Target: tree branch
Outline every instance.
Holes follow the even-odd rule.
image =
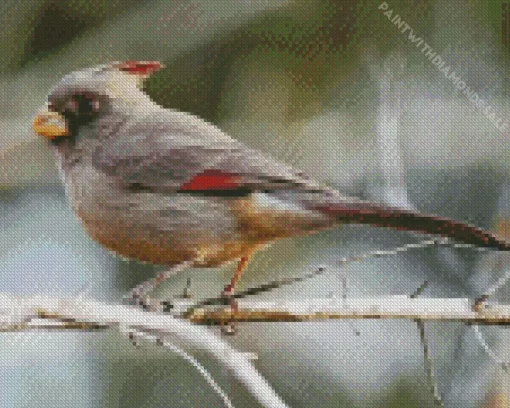
[[[193,323],[214,324],[230,321],[236,322],[279,321],[287,322],[332,319],[380,319],[389,318],[398,319],[448,321],[458,321],[475,324],[496,325],[505,325],[510,324],[510,305],[485,305],[474,308],[474,302],[466,298],[410,298],[406,295],[374,298],[324,299],[302,299],[298,301],[254,301],[244,300],[238,301],[238,306],[236,311],[220,306],[195,309],[191,315],[187,316]]]
[[[327,298],[291,300],[257,301],[245,299],[237,301],[237,306],[234,311],[228,306],[210,306],[194,309],[191,315],[182,318],[188,306],[194,303],[189,299],[180,299],[172,305],[171,313],[167,314],[143,311],[138,307],[107,304],[91,300],[50,298],[46,297],[22,297],[0,294],[0,331],[12,331],[41,328],[98,329],[125,325],[134,328],[180,334],[191,344],[196,342],[192,335],[204,334],[204,329],[194,325],[193,328],[201,331],[196,333],[190,328],[184,329],[182,325],[187,325],[186,319],[195,323],[208,325],[229,322],[272,322],[276,321],[289,322],[337,319],[400,319],[454,322],[485,325],[510,325],[510,305],[484,304],[480,307],[475,307],[473,301],[467,298],[411,298],[407,295],[387,296],[371,298],[351,298],[347,299]],[[60,324],[42,324],[36,319],[47,319],[60,322]]]
[[[45,330],[52,329],[81,329],[117,328],[123,331],[155,335],[166,342],[179,343],[206,351],[214,357],[234,375],[249,390],[262,406],[270,408],[283,408],[288,407],[280,398],[252,364],[247,354],[236,351],[220,337],[207,328],[198,326],[182,319],[178,319],[170,315],[144,311],[139,308],[132,306],[110,305],[95,301],[79,299],[63,299],[43,297],[20,297],[4,294],[0,296],[0,330],[7,331],[31,330],[41,328]]]
[[[510,324],[510,305],[483,304],[475,306],[474,302],[466,298],[410,298],[406,295],[373,298],[341,299],[337,298],[263,301],[240,299],[234,309],[228,306],[210,306],[193,309],[192,313],[184,318],[187,308],[194,303],[189,299],[180,299],[172,305],[170,314],[144,311],[135,306],[110,305],[92,300],[39,297],[20,297],[0,293],[0,331],[45,330],[55,329],[94,330],[117,328],[125,332],[133,332],[155,336],[173,344],[179,342],[185,346],[198,348],[209,353],[233,373],[235,377],[246,386],[264,407],[286,407],[285,404],[253,366],[247,354],[236,351],[226,342],[212,331],[198,325],[224,324],[230,322],[292,322],[331,319],[374,319],[393,318],[426,321],[459,321],[472,324],[505,325]]]

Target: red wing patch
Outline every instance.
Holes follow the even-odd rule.
[[[229,173],[225,173],[218,170],[207,170],[195,176],[192,179],[181,186],[179,190],[190,191],[200,191],[223,190],[232,190],[240,187],[239,181],[240,177]]]

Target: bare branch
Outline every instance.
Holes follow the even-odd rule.
[[[182,349],[167,341],[161,340],[160,337],[140,332],[133,332],[133,340],[137,337],[154,342],[159,345],[175,353],[188,362],[194,367],[214,391],[222,400],[226,408],[234,408],[232,402],[224,390],[219,385],[200,362]]]
[[[42,297],[23,298],[4,294],[0,296],[0,330],[5,331],[16,331],[41,327],[45,330],[52,328],[58,329],[77,328],[76,325],[83,325],[83,329],[87,329],[103,327],[117,328],[127,332],[131,331],[144,334],[154,335],[166,342],[179,342],[185,346],[198,348],[209,353],[231,372],[239,381],[245,385],[262,406],[270,408],[283,408],[288,407],[255,368],[246,354],[236,351],[226,342],[210,330],[206,328],[191,324],[183,319],[177,319],[169,315],[145,312],[138,308],[131,306],[109,305],[91,300],[75,299],[62,299]],[[48,324],[47,319],[56,324]],[[46,320],[41,326],[41,319]]]
[[[246,299],[239,300],[237,311],[227,306],[210,306],[196,309],[188,318],[192,323],[207,324],[218,324],[228,322],[261,322],[284,321],[288,322],[335,319],[399,319],[454,322],[487,325],[510,325],[510,305],[485,304],[479,309],[474,308],[473,301],[467,298],[412,298],[404,295],[370,298],[326,298],[291,300],[258,301]],[[192,344],[199,346],[205,342],[198,342],[192,335],[203,335],[210,332],[195,325],[188,327],[189,323],[179,317],[193,301],[188,299],[180,299],[178,304],[174,304],[171,314],[144,312],[133,306],[110,305],[90,300],[63,299],[39,297],[25,298],[2,294],[0,298],[0,331],[15,331],[35,328],[34,319],[48,319],[63,322],[58,328],[90,329],[123,325],[130,328],[174,333]],[[213,351],[214,347],[205,347],[204,349]],[[45,328],[51,327],[46,320]],[[223,343],[221,339],[215,337],[216,341]]]
[[[475,311],[472,300],[465,298],[410,298],[406,296],[388,296],[390,297],[340,299],[336,298],[324,299],[302,299],[298,301],[287,300],[269,301],[256,301],[243,299],[238,302],[238,308],[234,311],[221,306],[213,306],[194,310],[188,317],[193,323],[210,324],[217,324],[229,321],[233,322],[282,321],[288,322],[333,319],[381,319],[386,318],[411,319],[473,323],[491,325],[505,325],[510,324],[510,305],[485,305]]]
[[[229,344],[210,330],[193,323],[206,324],[220,324],[230,322],[256,322],[285,321],[292,322],[331,319],[342,319],[393,318],[426,321],[465,322],[471,324],[502,325],[510,324],[510,305],[485,304],[476,308],[471,300],[466,298],[411,298],[407,296],[395,296],[371,298],[330,299],[315,299],[260,301],[240,299],[236,310],[225,306],[211,306],[195,309],[186,319],[181,316],[193,303],[191,299],[183,299],[171,309],[174,315],[143,311],[133,306],[110,305],[95,301],[80,299],[64,299],[40,297],[24,298],[0,293],[0,331],[68,329],[89,330],[116,328],[126,332],[140,333],[140,337],[154,336],[170,344],[180,343],[187,347],[195,347],[210,353],[236,377],[258,400],[264,407],[285,407],[285,404],[253,366],[248,356],[231,348]]]

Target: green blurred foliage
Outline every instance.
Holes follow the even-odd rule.
[[[218,111],[222,93],[229,85],[226,81],[234,63],[241,61],[246,63],[268,64],[286,73],[292,80],[291,98],[286,114],[289,121],[313,115],[323,108],[321,99],[326,90],[340,86],[359,70],[359,52],[366,47],[374,47],[384,53],[394,48],[396,44],[405,42],[378,9],[379,0],[314,0],[310,1],[296,0],[281,8],[264,12],[250,21],[223,34],[213,36],[170,61],[167,70],[147,85],[157,101],[165,105],[196,113],[210,120],[220,118],[224,113]],[[95,28],[115,20],[120,14],[129,12],[152,2],[127,0],[74,1],[44,0],[26,0],[22,2],[6,1],[0,19],[0,35],[10,40],[1,42],[0,70],[17,71],[25,66],[56,54],[73,44],[73,40]],[[154,24],[163,26],[161,34],[165,36],[165,26],[170,29],[179,26],[182,33],[202,33],[205,26],[228,24],[222,18],[220,9],[214,10],[217,15],[212,18],[206,14],[200,2],[186,1],[169,1],[169,13]],[[417,30],[425,34],[430,30],[432,0],[412,2],[396,0],[389,3]],[[178,36],[161,42],[180,41]]]
[[[97,0],[92,2],[87,0],[71,0],[67,1],[53,0],[27,0],[19,1],[5,0],[1,6],[0,23],[0,35],[4,40],[0,42],[0,49],[2,57],[0,61],[0,70],[5,72],[16,71],[24,67],[27,63],[35,62],[46,57],[50,57],[86,31],[98,26],[135,7],[140,7],[146,1],[142,0]]]
[[[222,112],[220,104],[222,93],[232,84],[226,79],[235,80],[237,72],[228,71],[253,66],[272,67],[275,72],[283,72],[292,82],[284,119],[288,122],[310,117],[323,110],[324,93],[354,79],[360,71],[359,53],[367,47],[374,47],[384,53],[392,50],[396,43],[405,42],[378,9],[379,1],[354,0],[332,1],[294,1],[289,7],[273,12],[268,12],[246,25],[211,39],[208,43],[203,44],[166,63],[168,69],[147,82],[147,90],[160,104],[195,113],[210,120],[220,121],[229,112]],[[408,22],[418,29],[430,30],[431,1],[421,1],[414,5],[406,1],[393,1],[392,4]]]
[[[433,400],[429,389],[429,385],[424,382],[420,384],[416,384],[416,382],[409,378],[399,377],[392,385],[389,390],[386,390],[376,405],[379,408],[432,408],[436,406]]]

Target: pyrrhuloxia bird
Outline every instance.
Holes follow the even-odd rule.
[[[211,267],[239,259],[237,270],[225,291],[232,292],[249,258],[258,250],[277,239],[316,232],[346,223],[356,223],[446,236],[465,243],[509,251],[510,244],[480,229],[450,220],[389,207],[344,196],[332,189],[312,181],[303,174],[233,139],[214,126],[190,114],[164,108],[156,104],[139,88],[145,78],[162,66],[157,62],[126,61],[107,64],[74,72],[64,77],[49,95],[46,109],[35,117],[33,127],[38,134],[47,137],[56,153],[70,203],[88,233],[95,241],[125,257],[167,265],[174,271],[184,266]],[[138,287],[132,295],[143,296],[169,274],[162,274],[157,278]]]

